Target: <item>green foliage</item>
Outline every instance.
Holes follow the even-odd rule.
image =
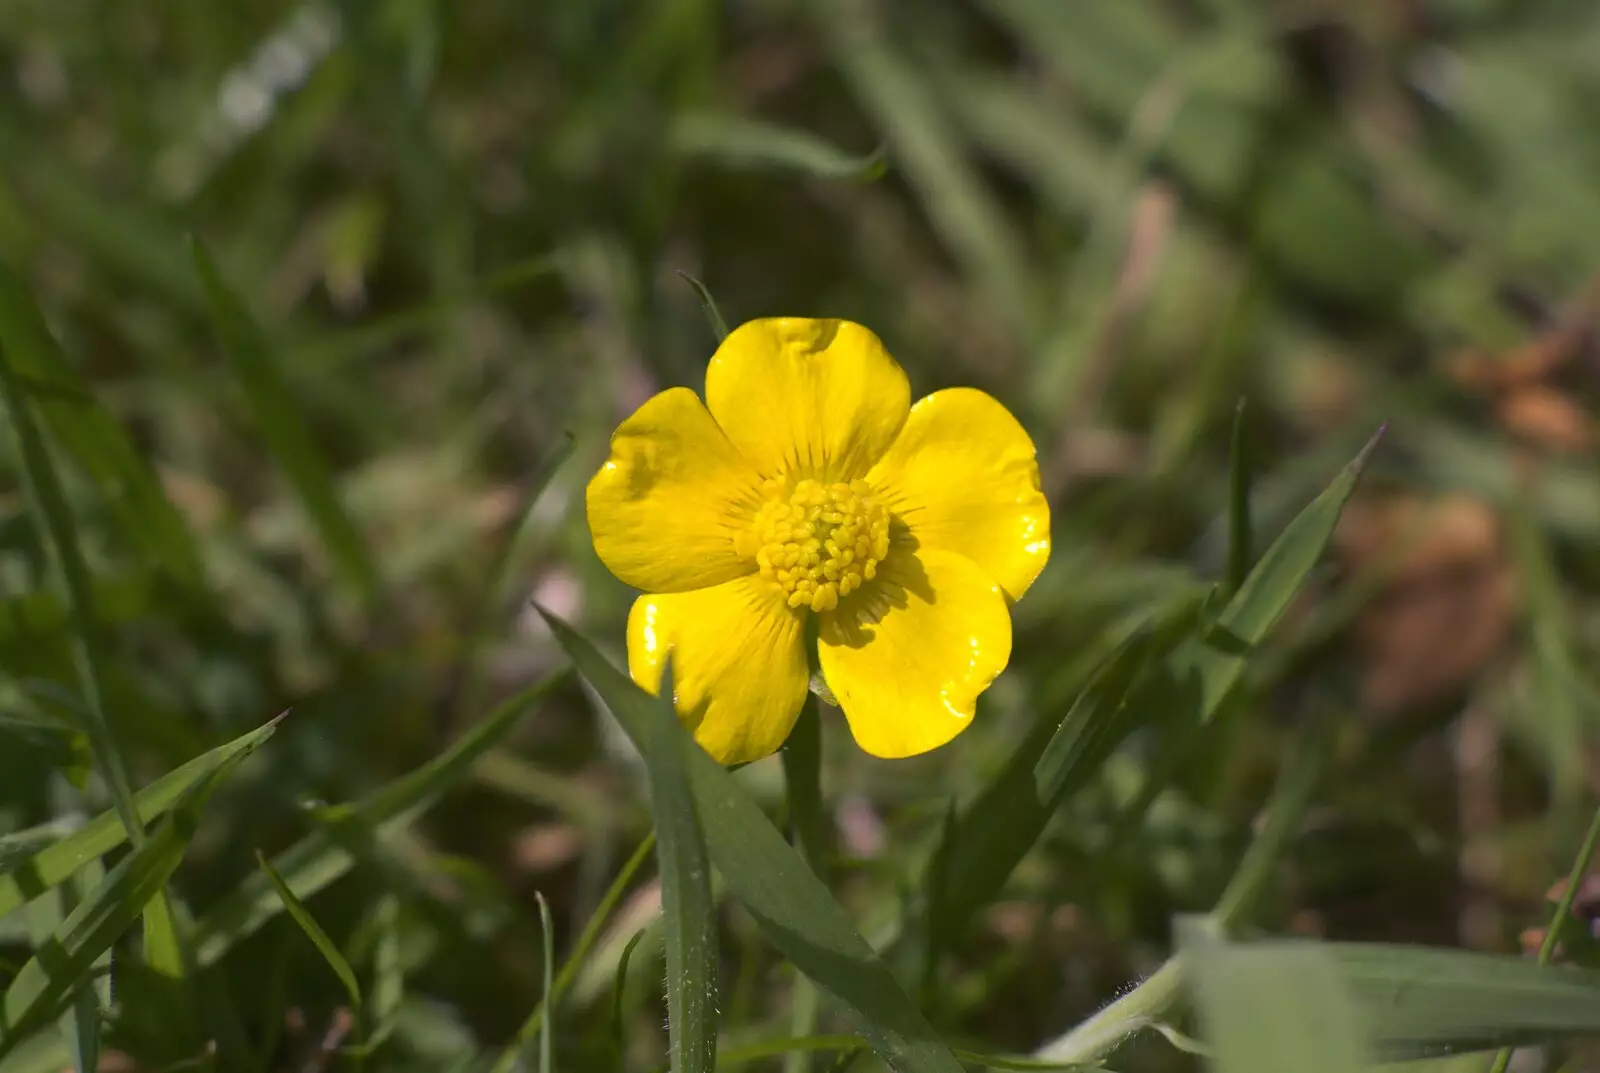
[[[1220,1069],[1340,1068],[1460,1053],[1478,1069],[1537,1045],[1551,1069],[1592,1066],[1600,945],[1592,925],[1600,516],[1594,281],[1600,261],[1600,77],[1591,56],[1600,14],[1563,0],[1314,5],[1311,14],[1222,0],[475,3],[407,0],[72,5],[0,2],[0,939],[0,1073],[101,1069],[390,1070],[920,1069],[1187,1068],[1198,1050]],[[1014,612],[1012,660],[962,737],[925,758],[885,763],[862,755],[837,710],[812,699],[781,757],[722,773],[618,667],[631,594],[594,561],[583,492],[618,421],[655,390],[703,383],[706,360],[731,326],[762,315],[847,315],[880,333],[920,394],[963,383],[996,395],[1030,431],[1053,512],[1053,560]],[[534,603],[583,628],[545,627]]]

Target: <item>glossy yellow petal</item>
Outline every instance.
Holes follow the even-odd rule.
[[[756,570],[754,562],[736,552],[734,538],[748,527],[760,503],[759,476],[722,433],[696,395],[686,388],[674,388],[650,398],[614,432],[609,458],[587,487],[587,514],[594,545],[603,563],[625,583],[649,592],[679,592],[720,584]]]
[[[709,409],[732,442],[768,477],[795,473],[828,481],[846,481],[864,475],[890,445],[906,419],[910,399],[908,378],[872,331],[849,321],[781,318],[748,322],[729,334],[713,357],[707,370],[706,398]]]
[[[989,575],[966,557],[946,551],[913,552],[903,545],[892,548],[873,583],[830,614],[822,616],[819,638],[820,667],[861,748],[878,757],[897,758],[926,752],[948,742],[970,723],[977,698],[1006,665],[1011,649],[1011,622],[1005,596]]]
[[[671,652],[676,708],[698,742],[724,765],[752,761],[775,752],[784,743],[797,718],[809,686],[809,670],[804,641],[804,613],[788,608],[770,582],[761,577],[745,577],[719,586],[685,593],[643,596],[635,602],[628,620],[628,659],[631,676],[643,689],[658,691],[664,663]]]
[[[956,388],[931,394],[914,405],[902,432],[866,478],[887,507],[910,531],[920,548],[961,553],[985,569],[1013,601],[1020,598],[1044,566],[1051,550],[1049,506],[1041,491],[1034,444],[1013,416],[994,398],[976,389]]]

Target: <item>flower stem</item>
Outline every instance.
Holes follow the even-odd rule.
[[[788,810],[793,839],[814,874],[827,881],[826,819],[820,786],[821,734],[817,695],[808,693],[798,720],[782,752],[782,760],[785,774]],[[815,1030],[819,1001],[817,989],[809,979],[798,975],[794,983],[791,1024],[793,1036],[810,1036]],[[784,1073],[810,1073],[810,1053],[797,1049],[784,1055]]]

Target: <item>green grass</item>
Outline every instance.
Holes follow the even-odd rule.
[[[85,1069],[126,1056],[140,1069],[844,1070],[1104,1064],[1119,1070],[1278,1068],[1307,1046],[1327,1069],[1447,1055],[1484,1070],[1513,1045],[1592,1065],[1600,949],[1545,892],[1594,853],[1600,580],[1593,281],[1600,270],[1599,16],[1571,0],[1281,6],[1224,0],[815,0],[448,4],[441,0],[122,4],[12,0],[0,9],[0,1073]],[[654,389],[695,386],[726,327],[769,314],[849,316],[879,332],[922,393],[966,383],[1001,398],[1035,437],[1055,522],[1053,561],[1016,612],[1015,654],[968,733],[930,756],[890,763],[863,756],[825,705],[789,754],[725,775],[617,671],[630,598],[589,547],[581,495],[616,423]]]

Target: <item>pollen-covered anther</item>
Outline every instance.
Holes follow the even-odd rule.
[[[877,566],[888,552],[889,514],[873,497],[865,481],[826,483],[807,478],[796,481],[769,480],[763,485],[764,500],[739,548],[754,557],[762,575],[774,581],[785,594],[790,608],[808,607],[817,612],[832,610],[841,600],[875,577]]]

